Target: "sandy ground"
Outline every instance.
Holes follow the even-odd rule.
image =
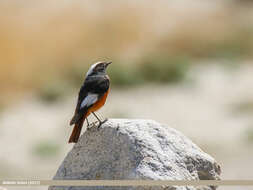
[[[247,143],[245,139],[246,132],[253,123],[252,113],[243,113],[237,114],[232,110],[235,104],[249,100],[252,100],[253,94],[252,86],[253,80],[253,65],[247,64],[233,68],[227,68],[214,63],[207,66],[197,66],[193,68],[188,77],[188,81],[181,85],[170,86],[164,85],[165,86],[150,85],[139,88],[119,90],[112,89],[106,105],[100,112],[110,118],[123,118],[121,117],[152,119],[177,129],[189,137],[205,151],[211,155],[220,163],[222,170],[222,179],[253,179],[253,175],[252,171],[253,167],[252,161],[253,155],[253,143]],[[74,111],[76,99],[76,94],[61,102],[50,105],[40,102],[33,95],[28,95],[25,100],[10,107],[0,114],[0,177],[5,178],[22,179],[26,178],[33,179],[51,179],[67,153],[74,145],[66,144],[72,128],[67,125]],[[43,141],[48,141],[57,144],[60,148],[58,154],[50,158],[45,158],[34,155],[32,152],[33,147]],[[218,189],[239,189],[234,187],[221,187]],[[28,189],[30,188],[12,188],[8,187],[7,189]],[[35,188],[30,189],[44,189],[46,187]]]

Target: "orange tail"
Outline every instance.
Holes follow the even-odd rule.
[[[71,143],[77,143],[78,140],[81,132],[82,128],[85,118],[86,117],[82,117],[84,118],[75,124],[68,142]]]

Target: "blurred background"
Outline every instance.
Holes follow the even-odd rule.
[[[0,178],[18,179],[51,179],[65,156],[73,145],[67,143],[72,127],[67,126],[74,112],[78,91],[91,64],[99,60],[114,61],[108,70],[112,82],[111,93],[104,108],[99,111],[100,115],[111,118],[134,118],[153,119],[181,131],[220,163],[222,170],[222,179],[252,179],[253,137],[253,63],[253,3],[249,0],[177,0],[167,1],[161,0],[119,1],[45,0],[41,1],[23,0],[0,0],[0,150]]]

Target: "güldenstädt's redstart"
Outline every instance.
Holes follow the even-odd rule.
[[[103,121],[100,120],[94,112],[101,108],[105,103],[109,92],[110,81],[109,77],[106,73],[107,66],[112,63],[110,62],[97,62],[90,67],[86,75],[85,81],[80,89],[77,103],[74,115],[70,122],[70,126],[74,124],[74,127],[71,135],[68,142],[71,143],[75,143],[78,141],[82,128],[85,119],[87,120],[87,124],[89,125],[87,117],[92,113],[97,119],[99,123],[98,128],[105,122],[108,120],[106,119]]]

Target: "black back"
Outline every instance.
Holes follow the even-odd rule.
[[[88,107],[84,106],[82,109],[80,106],[83,101],[88,95],[88,93],[93,93],[98,95],[100,99],[108,90],[110,85],[110,81],[108,76],[107,75],[103,75],[99,76],[97,75],[95,76],[90,76],[86,78],[81,88],[80,89],[77,103],[74,117],[72,119],[74,123],[78,122],[92,105],[91,105]]]

